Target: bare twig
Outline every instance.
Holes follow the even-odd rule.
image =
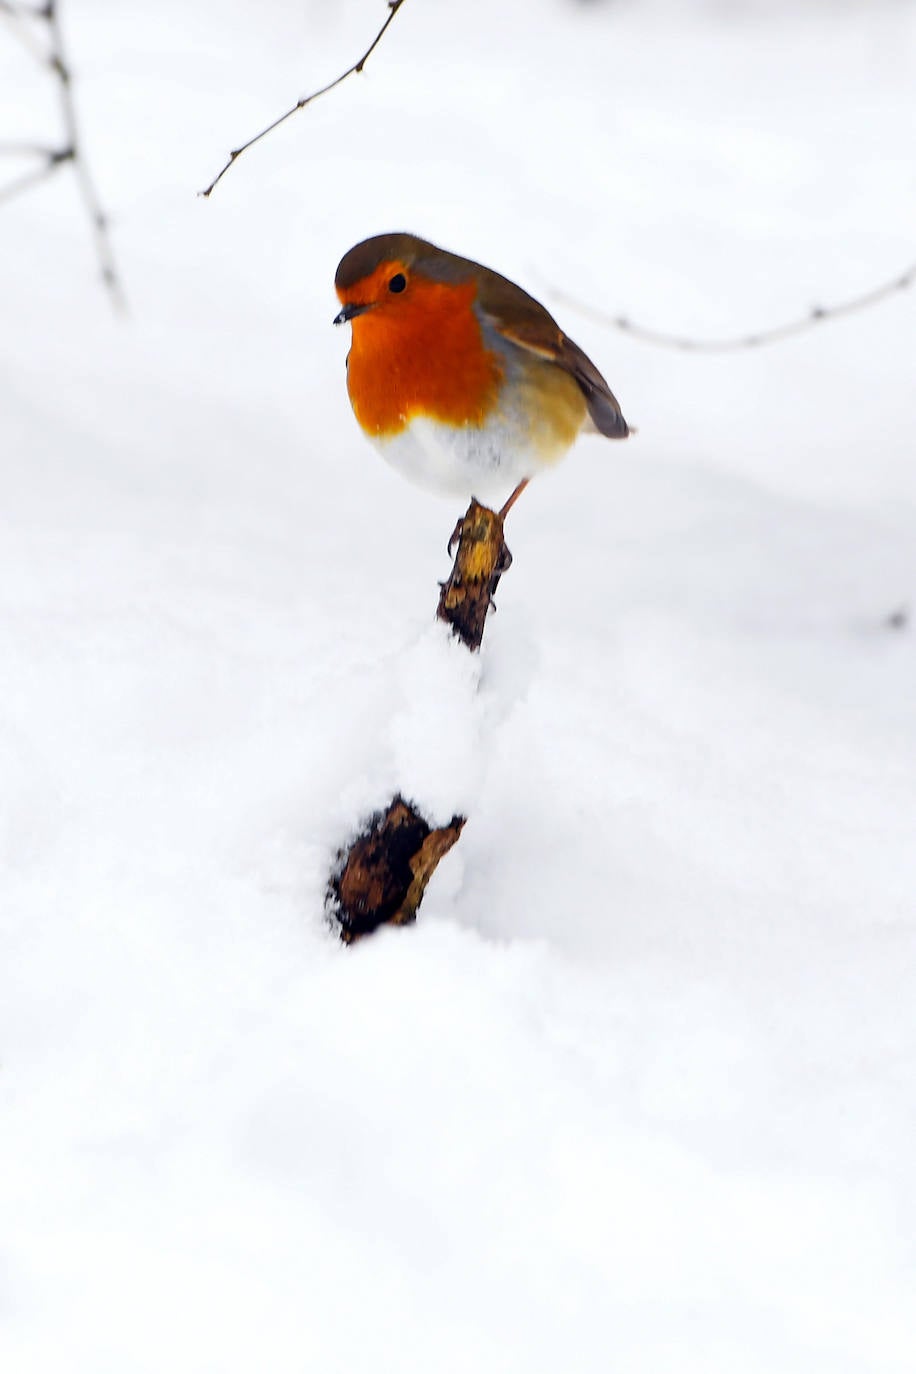
[[[66,145],[57,150],[34,143],[0,143],[0,154],[42,158],[41,164],[0,189],[0,203],[7,201],[49,177],[65,162],[72,162],[76,180],[91,226],[102,279],[114,305],[123,309],[124,300],[108,233],[108,222],[87,164],[82,145],[72,90],[72,74],[67,58],[60,25],[57,0],[45,0],[41,5],[20,3],[16,0],[0,0],[0,16],[6,18],[40,64],[49,68],[57,81]],[[40,23],[46,31],[46,44],[37,41],[33,28]]]
[[[32,21],[47,21],[46,7],[39,8],[13,3],[8,0],[0,0],[0,17],[6,22],[10,32],[27,50],[34,59],[44,66],[49,60],[48,52],[36,35]]]
[[[659,331],[634,322],[625,316],[612,316],[587,304],[580,299],[552,287],[551,292],[558,301],[600,324],[617,329],[647,343],[676,350],[703,353],[719,353],[751,349],[779,342],[812,329],[825,322],[868,309],[899,292],[908,289],[916,280],[916,261],[903,272],[866,292],[829,307],[816,306],[804,315],[777,327],[737,336],[706,340]]]
[[[0,146],[0,156],[23,157],[38,157],[43,159],[64,160],[64,151],[56,150],[46,145],[35,142],[21,141],[1,141]]]
[[[0,204],[5,203],[43,181],[51,177],[62,163],[72,157],[72,153],[68,150],[61,154],[53,154],[46,157],[38,167],[24,173],[0,188]]]
[[[31,5],[23,3],[19,0],[0,0],[0,11],[17,19],[36,19],[43,20],[47,19],[49,6],[45,4],[39,5]]]
[[[378,45],[405,0],[387,0],[389,13],[370,45],[360,58],[344,72],[326,85],[306,96],[301,98],[290,108],[245,143],[230,152],[228,160],[213,181],[198,194],[208,198],[215,187],[230,168],[243,153],[299,111],[336,87],[352,75],[361,73],[368,59]]]
[[[58,78],[63,119],[77,182],[91,225],[103,282],[115,307],[121,310],[125,309],[125,302],[114,259],[108,231],[108,219],[103,209],[83,151],[72,92],[72,76],[66,57],[59,21],[57,0],[47,0],[43,10],[48,26],[51,46],[50,63]]]

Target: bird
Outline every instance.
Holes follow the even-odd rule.
[[[580,347],[570,340],[545,307],[512,281],[473,260],[456,255],[408,232],[392,232],[369,237],[348,250],[336,269],[335,288],[342,307],[333,323],[351,325],[352,335],[347,361],[347,389],[358,425],[394,468],[416,485],[441,494],[505,500],[499,514],[505,515],[534,476],[549,468],[569,450],[581,431],[624,439],[631,431],[606,380]]]

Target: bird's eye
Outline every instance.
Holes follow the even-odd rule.
[[[403,292],[407,284],[405,275],[402,273],[397,273],[389,280],[388,287],[391,292],[396,293]]]

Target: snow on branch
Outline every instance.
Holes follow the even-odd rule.
[[[826,322],[866,310],[911,287],[916,280],[916,261],[905,271],[865,292],[830,306],[814,305],[808,312],[781,325],[745,334],[720,338],[703,339],[671,333],[645,326],[621,315],[614,316],[595,308],[582,300],[554,287],[550,287],[552,295],[563,304],[598,323],[618,330],[644,342],[660,347],[696,353],[721,353],[752,349],[776,343],[808,331]]]
[[[243,153],[299,111],[339,85],[352,75],[361,73],[368,59],[378,45],[403,4],[405,0],[387,0],[389,13],[367,49],[346,71],[321,88],[301,98],[291,107],[246,142],[230,152],[228,160],[211,183],[198,194],[204,197],[209,197],[212,191],[230,168]]]
[[[72,164],[77,184],[93,233],[94,243],[103,282],[114,305],[123,309],[124,300],[108,233],[108,220],[104,211],[84,154],[72,91],[72,77],[60,26],[57,0],[48,0],[40,5],[19,3],[15,0],[0,0],[0,16],[7,20],[12,31],[38,63],[52,73],[57,83],[64,134],[63,146],[56,148],[35,143],[0,143],[0,155],[33,158],[38,164],[0,187],[0,205],[52,176],[62,165]]]

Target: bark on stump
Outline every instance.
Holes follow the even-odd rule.
[[[441,588],[437,616],[451,625],[453,631],[472,651],[478,649],[482,640],[486,620],[500,576],[511,566],[512,558],[503,538],[503,519],[499,514],[472,500],[467,512],[457,525],[448,546],[450,555],[457,540],[458,546],[451,575]]]
[[[371,816],[347,851],[342,851],[328,887],[329,908],[339,922],[341,938],[348,943],[386,923],[403,925],[414,920],[428,883],[440,859],[457,842],[467,818],[456,814],[446,827],[432,828],[413,804],[397,794],[386,809]],[[464,517],[458,523],[449,543],[449,553],[458,545],[451,574],[441,588],[437,614],[472,651],[480,647],[487,615],[500,577],[511,565],[511,556],[503,538],[503,518],[473,499]]]
[[[343,867],[330,883],[331,896],[341,927],[341,937],[347,944],[385,923],[400,925],[413,921],[429,880],[439,861],[457,841],[465,824],[465,817],[455,816],[448,826],[433,829],[410,803],[397,795],[385,812],[376,814],[342,858]]]

